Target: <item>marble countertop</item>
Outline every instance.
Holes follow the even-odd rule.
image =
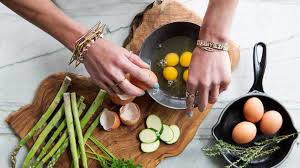
[[[201,150],[202,147],[212,142],[211,129],[215,123],[222,109],[232,100],[246,93],[252,84],[253,80],[252,57],[252,49],[254,44],[259,41],[267,42],[268,48],[268,62],[264,80],[264,87],[266,92],[280,101],[290,112],[296,127],[300,131],[300,80],[299,76],[300,70],[300,1],[296,0],[241,0],[235,18],[232,31],[232,38],[241,45],[241,59],[237,69],[233,73],[232,81],[227,92],[223,93],[208,116],[199,128],[196,136],[181,155],[163,160],[158,167],[163,168],[178,167],[195,168],[204,165],[208,168],[221,167],[227,163],[221,158],[212,159],[205,156]],[[75,69],[66,66],[71,53],[51,37],[0,4],[0,112],[0,149],[1,153],[0,162],[1,167],[9,167],[9,155],[17,143],[18,139],[4,121],[7,115],[21,106],[31,102],[35,90],[41,80],[51,73],[62,71],[69,71],[88,75],[83,66]],[[95,0],[87,2],[83,0],[56,0],[55,3],[68,15],[85,25],[90,26],[100,20],[108,24],[107,38],[121,45],[128,33],[130,23],[135,14],[142,11],[152,0],[121,0],[99,1]],[[279,167],[295,168],[300,166],[300,141],[299,138],[288,159]],[[208,0],[182,0],[190,9],[195,11],[200,15],[204,15]],[[20,160],[24,157],[27,149],[21,149]]]

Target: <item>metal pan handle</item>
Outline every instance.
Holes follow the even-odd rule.
[[[254,82],[249,92],[255,91],[264,92],[263,85],[263,78],[266,66],[266,44],[262,42],[258,42],[260,43],[256,43],[253,50],[253,59],[254,77]],[[260,45],[262,48],[262,54],[261,59],[259,62],[258,52],[257,50]]]

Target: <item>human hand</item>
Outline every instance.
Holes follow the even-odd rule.
[[[145,63],[136,55],[130,52],[124,48],[120,47],[109,41],[102,39],[98,39],[89,49],[87,53],[84,58],[84,64],[92,79],[98,86],[105,90],[110,94],[124,94],[132,96],[140,96],[146,93],[145,91],[131,83],[130,81],[125,78],[125,74],[129,74],[135,78],[143,82],[151,88],[155,86],[155,87],[159,87],[158,83],[150,83],[149,74],[145,74],[145,71],[140,70],[143,68],[149,68],[149,65]]]
[[[204,111],[208,103],[212,104],[216,102],[219,94],[225,90],[226,90],[230,82],[231,76],[231,65],[229,56],[228,52],[222,51],[209,52],[199,48],[200,47],[196,47],[193,52],[193,54],[189,69],[189,74],[187,84],[187,93],[196,95],[187,97],[187,108],[188,112],[191,112],[194,106],[194,102],[198,105],[198,108],[201,112]],[[199,102],[195,102],[195,98],[197,95],[199,98]]]

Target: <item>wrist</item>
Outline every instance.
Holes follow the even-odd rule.
[[[71,51],[73,51],[75,46],[76,41],[85,34],[89,30],[87,29],[83,26],[77,23],[73,23],[75,24],[71,24],[73,25],[71,26],[66,30],[65,31],[65,40],[64,45]]]
[[[209,41],[219,43],[226,43],[230,40],[229,39],[228,33],[223,32],[225,31],[218,30],[215,28],[208,27],[204,26],[202,26],[200,30],[198,38],[201,40]]]

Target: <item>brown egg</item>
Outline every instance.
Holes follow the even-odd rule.
[[[265,113],[264,114],[262,119],[260,123],[260,129],[263,134],[267,135],[271,135],[276,133],[277,132],[278,132],[282,125],[283,121],[281,114],[279,112],[272,110]]]
[[[261,120],[263,116],[264,112],[264,108],[263,104],[260,99],[259,99],[256,97],[251,97],[253,98],[249,98],[244,105],[243,112],[245,119],[253,123],[255,123]]]
[[[136,78],[132,76],[130,76],[130,82],[136,86],[144,90],[150,89],[153,86],[158,82],[157,75],[156,77],[155,73],[148,69],[142,69],[145,73],[146,74],[150,75],[144,78],[148,80],[145,82],[141,81],[141,80]]]
[[[243,121],[243,122],[238,123],[234,128],[232,132],[232,137],[233,141],[237,143],[238,144],[245,144],[250,142],[255,138],[257,131],[257,130],[256,126],[252,123],[247,121]]]

